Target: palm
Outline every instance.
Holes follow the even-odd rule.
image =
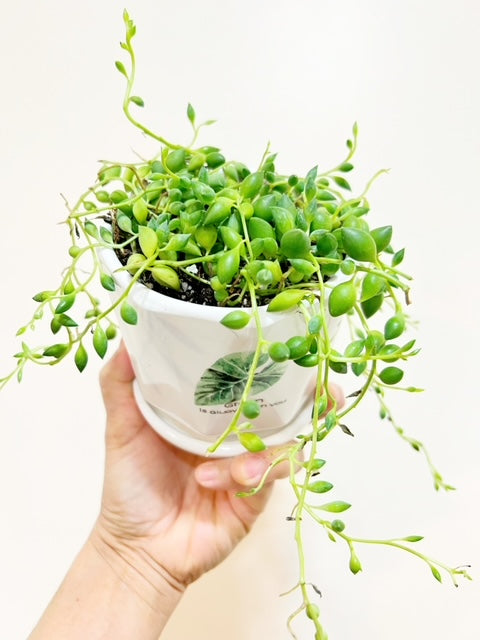
[[[118,413],[116,417],[109,409],[109,423],[121,416],[123,429],[112,436],[110,425],[107,431],[107,461],[102,510],[103,523],[115,534],[139,546],[157,563],[183,584],[187,584],[223,560],[248,531],[266,502],[269,488],[252,498],[240,498],[236,496],[236,488],[212,490],[200,486],[195,478],[195,469],[205,459],[177,449],[158,436],[144,420],[137,408],[131,391],[124,393],[113,411]]]

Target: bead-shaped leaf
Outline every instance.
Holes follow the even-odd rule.
[[[138,223],[142,225],[145,223],[148,217],[148,206],[146,202],[143,198],[140,198],[134,202],[132,208],[133,214]]]
[[[239,248],[237,247],[221,255],[217,263],[217,276],[222,284],[229,284],[237,274],[239,270],[240,258]]]
[[[381,276],[377,274],[373,273],[367,273],[362,282],[361,301],[368,300],[376,296],[384,291],[386,287],[386,280]]]
[[[82,343],[80,343],[74,357],[74,361],[77,368],[81,373],[84,370],[88,362],[88,356],[87,352]]]
[[[139,242],[141,249],[143,253],[147,258],[152,257],[156,253],[158,245],[158,239],[157,235],[155,231],[149,227],[144,226],[140,226],[138,231],[139,235]]]
[[[333,317],[337,317],[346,313],[352,309],[356,301],[356,288],[352,280],[339,284],[331,292],[328,301],[329,312]]]
[[[343,512],[347,510],[351,507],[351,504],[341,501],[335,501],[333,502],[327,503],[318,507],[325,511],[333,513],[339,513]]]
[[[392,226],[383,226],[371,230],[370,233],[373,238],[377,248],[377,252],[379,253],[386,249],[389,245],[392,237]]]
[[[264,180],[264,176],[263,172],[256,172],[247,176],[240,185],[239,190],[243,198],[250,199],[254,198],[260,191],[263,185]]]
[[[380,292],[380,294],[361,302],[361,307],[366,317],[369,318],[375,314],[381,307],[383,303],[384,299],[384,294]]]
[[[94,332],[93,337],[93,345],[95,350],[99,357],[103,359],[107,351],[108,347],[108,340],[105,332],[102,327],[98,324]]]
[[[325,493],[331,490],[333,486],[330,482],[326,481],[319,480],[309,483],[307,487],[308,490],[314,493]]]
[[[251,319],[251,315],[244,311],[240,310],[236,310],[229,313],[220,321],[222,325],[228,328],[236,330],[241,329],[248,325]]]
[[[280,248],[283,254],[290,259],[304,259],[310,254],[310,238],[305,232],[299,229],[293,229],[288,231],[282,235],[280,243]]]
[[[161,265],[156,266],[151,269],[152,276],[156,282],[162,285],[177,291],[179,291],[181,287],[180,279],[177,273],[174,269],[167,265],[163,265],[159,264]]]
[[[385,338],[388,340],[394,339],[400,336],[404,332],[405,328],[405,318],[403,314],[397,313],[386,321],[384,331]]]
[[[259,452],[265,450],[266,446],[262,439],[258,435],[254,433],[248,432],[241,432],[238,436],[240,442],[244,448],[253,453]]]
[[[396,384],[402,380],[404,374],[403,370],[394,366],[390,366],[383,369],[379,374],[379,378],[386,384],[392,385]]]
[[[355,260],[369,262],[373,262],[376,260],[377,252],[375,241],[369,233],[361,229],[350,227],[342,227],[342,240],[345,251],[349,256]]]
[[[57,305],[55,309],[55,314],[59,314],[63,313],[68,310],[72,307],[74,303],[76,298],[75,294],[72,293],[63,297]]]
[[[116,286],[113,277],[108,274],[104,273],[102,273],[100,277],[100,281],[103,288],[109,291],[115,291]]]
[[[273,312],[281,312],[289,310],[297,306],[300,302],[307,294],[306,290],[296,289],[288,289],[277,294],[269,304],[266,311]]]
[[[355,575],[356,574],[360,571],[362,570],[362,566],[358,557],[355,552],[353,548],[351,548],[351,552],[349,564],[350,571]]]
[[[219,196],[211,205],[207,213],[204,221],[204,225],[217,224],[226,218],[230,214],[233,203],[231,199]]]
[[[126,301],[121,304],[120,311],[120,315],[123,320],[128,324],[132,325],[136,325],[138,321],[138,315],[135,309]]]
[[[59,358],[66,354],[70,350],[70,345],[65,343],[61,344],[62,343],[57,343],[46,348],[43,352],[43,356]]]
[[[117,218],[116,222],[119,228],[123,231],[127,233],[132,234],[133,232],[131,219],[126,215],[119,215]]]
[[[392,261],[392,266],[397,266],[403,261],[405,252],[405,249],[400,249],[400,250],[396,252],[393,256]]]
[[[195,111],[193,107],[190,103],[188,103],[187,108],[187,116],[189,120],[192,124],[193,125],[195,121]]]
[[[254,216],[248,221],[248,229],[249,235],[251,239],[258,238],[270,238],[275,239],[275,233],[273,227],[267,221],[260,217]]]

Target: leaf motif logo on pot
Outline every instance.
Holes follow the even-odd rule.
[[[240,400],[246,385],[253,358],[255,352],[236,352],[220,358],[203,373],[195,389],[195,404],[200,406],[219,405]],[[282,363],[270,361],[267,354],[263,354],[259,361],[259,367],[255,375],[250,394],[253,396],[268,389],[280,380],[286,369],[286,363]]]

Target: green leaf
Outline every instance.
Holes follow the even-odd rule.
[[[349,256],[355,260],[369,262],[375,262],[377,255],[377,249],[373,238],[368,232],[361,229],[350,227],[342,227],[342,237],[344,249]]]
[[[262,238],[268,238],[275,239],[275,233],[273,227],[265,219],[255,216],[253,216],[247,223],[248,232],[251,239]]]
[[[105,332],[102,327],[98,324],[94,332],[93,337],[93,345],[95,350],[99,357],[103,359],[107,351],[108,347],[108,340]]]
[[[148,213],[149,213],[147,204],[143,198],[140,198],[134,202],[132,207],[132,211],[135,218],[139,224],[143,225],[146,221],[148,217]],[[131,232],[131,224],[129,230]]]
[[[364,340],[355,340],[348,345],[345,350],[345,356],[349,358],[356,357],[360,356],[364,348],[365,344]]]
[[[115,65],[118,71],[128,79],[128,75],[124,65],[121,61],[115,61]]]
[[[385,324],[384,331],[385,338],[389,341],[398,337],[404,332],[405,328],[405,318],[402,313],[398,313],[393,316],[387,320]]]
[[[213,203],[215,199],[216,194],[213,188],[206,184],[198,180],[196,181],[192,181],[192,189],[195,196],[201,203],[209,205]]]
[[[362,302],[370,299],[374,297],[383,292],[386,288],[386,282],[385,278],[381,276],[374,273],[367,273],[362,282],[361,299]]]
[[[240,264],[240,253],[238,247],[229,251],[228,251],[220,256],[217,263],[217,276],[222,284],[229,284],[238,273]]]
[[[309,177],[306,181],[304,191],[305,191],[305,195],[307,202],[311,202],[315,197],[317,193],[317,186],[314,178],[313,177]]]
[[[255,172],[247,176],[239,186],[239,191],[243,198],[248,199],[253,199],[260,191],[263,185],[264,181],[264,172]]]
[[[108,274],[104,273],[103,272],[100,276],[100,281],[103,288],[109,291],[115,291],[116,286],[113,277]]]
[[[177,291],[180,291],[181,285],[179,277],[176,271],[171,267],[167,265],[163,265],[159,265],[151,268],[151,274],[155,281],[162,285]]]
[[[144,107],[144,101],[141,97],[137,96],[130,96],[130,101],[132,102],[136,105],[140,107]]]
[[[157,235],[155,231],[149,227],[144,226],[140,226],[138,230],[139,238],[139,242],[141,249],[143,253],[147,258],[152,257],[156,253],[158,246],[158,239]]]
[[[416,535],[412,535],[404,538],[402,540],[409,542],[417,542],[423,540],[424,537],[422,536]]]
[[[241,432],[238,436],[240,443],[249,451],[254,453],[262,451],[266,449],[266,445],[263,441],[257,434],[249,432]]]
[[[272,343],[269,347],[268,352],[271,359],[276,362],[284,362],[290,358],[290,352],[288,347],[285,343],[276,341]]]
[[[218,233],[216,227],[212,226],[202,227],[197,228],[194,235],[196,242],[207,251],[210,251],[216,242]]]
[[[33,300],[40,303],[50,299],[51,297],[55,295],[55,291],[42,291],[33,296]]]
[[[360,376],[365,370],[367,366],[367,362],[359,362],[357,363],[352,363],[351,366],[352,371],[356,376]]]
[[[404,373],[399,367],[390,366],[385,368],[379,373],[379,377],[384,384],[394,385],[401,381],[403,377]]]
[[[328,301],[329,312],[333,317],[337,317],[346,313],[352,309],[356,302],[356,288],[352,279],[350,281],[339,284],[330,293]]]
[[[189,103],[188,102],[187,109],[187,116],[192,125],[194,125],[196,115],[193,106]]]
[[[283,207],[275,206],[271,208],[271,209],[277,232],[281,235],[285,234],[290,231],[294,230],[295,226],[295,215],[291,211]]]
[[[123,231],[130,234],[133,234],[132,223],[130,219],[127,215],[119,215],[116,220],[118,227]]]
[[[86,221],[84,225],[85,231],[87,234],[95,239],[99,238],[97,226],[93,223],[89,221]]]
[[[181,170],[185,168],[186,164],[186,154],[185,149],[181,148],[182,149],[176,149],[170,152],[167,151],[164,158],[162,153],[162,159],[164,159],[164,164],[171,172],[176,173]]]
[[[437,568],[432,565],[429,565],[432,573],[436,580],[440,582],[440,583],[442,582],[442,578],[440,573]]]
[[[335,501],[333,502],[327,503],[318,507],[325,511],[335,513],[340,513],[345,511],[351,507],[351,504],[341,501]]]
[[[309,236],[303,231],[299,229],[292,229],[283,234],[280,241],[280,248],[285,257],[292,259],[304,259],[308,257],[311,249]]]
[[[370,233],[374,240],[377,248],[377,252],[379,253],[385,250],[389,246],[392,236],[392,226],[384,226],[377,228],[371,230]]]
[[[50,346],[43,351],[43,356],[50,357],[60,358],[67,353],[70,349],[70,344],[62,344],[58,343]]]
[[[65,314],[57,314],[55,317],[59,322],[62,326],[68,327],[72,327],[73,328],[78,326],[77,322],[74,320],[69,316]]]
[[[288,289],[277,294],[269,304],[266,311],[273,312],[281,312],[289,310],[297,306],[300,302],[308,293],[307,291],[299,289]]]
[[[383,303],[384,299],[384,295],[385,294],[381,293],[369,299],[361,302],[361,307],[366,317],[369,318],[375,314],[381,307]]]
[[[82,343],[80,343],[74,357],[75,364],[78,370],[81,372],[84,370],[88,362],[88,355]]]
[[[138,320],[138,315],[135,309],[126,301],[121,304],[120,311],[120,315],[123,320],[128,324],[132,325],[136,325]]]
[[[113,244],[113,238],[112,234],[110,230],[104,227],[100,227],[100,235],[102,239],[105,243],[109,245]]]
[[[354,575],[358,573],[358,572],[362,570],[362,566],[358,557],[352,547],[349,565],[350,570]]]
[[[222,221],[230,214],[233,203],[231,199],[220,196],[211,205],[207,213],[203,223],[205,225],[216,224]]]
[[[336,199],[335,195],[330,192],[326,190],[319,190],[317,193],[317,200],[328,202],[326,201],[332,201],[336,200]]]
[[[342,177],[340,176],[333,176],[333,179],[337,185],[346,190],[347,190],[351,191],[351,187],[348,181]]]
[[[254,352],[236,352],[219,359],[208,368],[202,375],[195,389],[195,404],[200,406],[217,405],[239,401],[242,396],[248,379],[254,356]],[[286,369],[286,363],[269,362],[268,354],[263,354],[260,358],[259,363],[250,392],[252,397],[268,389],[281,379]]]
[[[334,487],[332,483],[325,481],[319,480],[308,484],[307,489],[312,492],[320,494],[321,493],[325,493],[329,491]]]
[[[403,261],[405,252],[405,249],[401,249],[394,254],[392,260],[392,265],[393,267],[397,266]]]
[[[55,309],[55,314],[61,314],[70,309],[73,305],[77,296],[73,293],[63,297],[57,305]]]
[[[230,227],[226,226],[221,226],[219,230],[222,238],[226,246],[230,249],[234,249],[243,242],[243,237],[234,229]]]
[[[236,329],[241,329],[248,325],[251,319],[251,315],[244,311],[240,310],[236,310],[229,313],[220,321],[222,325],[228,328],[238,330]]]
[[[353,164],[349,163],[350,162],[345,162],[338,167],[339,171],[344,172],[350,172],[354,168]]]
[[[184,251],[187,244],[191,237],[191,234],[185,233],[187,234],[180,233],[171,236],[167,244],[162,248],[162,252],[167,251],[173,251],[177,252],[180,251]]]

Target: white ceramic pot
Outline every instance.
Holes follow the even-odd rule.
[[[134,386],[136,401],[145,418],[158,433],[180,448],[203,455],[229,425],[243,390],[252,356],[257,344],[257,332],[253,321],[244,329],[232,330],[223,326],[219,321],[233,309],[192,304],[162,295],[140,284],[135,284],[128,299],[138,314],[138,323],[134,327],[120,320],[122,334],[131,357],[136,377]],[[310,420],[316,369],[303,368],[291,362],[275,363],[265,355],[257,372],[250,397],[261,404],[262,412],[255,422],[255,430],[268,445],[280,444],[288,441],[306,429]],[[294,335],[304,335],[305,327],[303,318],[299,312],[270,313],[263,306],[260,310],[265,339],[271,341],[285,341]],[[101,251],[100,259],[116,281],[117,289],[114,298],[132,281],[127,271],[118,271],[121,265],[113,251]],[[214,456],[231,456],[245,451],[235,435],[220,446]],[[335,331],[338,320],[331,318],[331,330]]]

